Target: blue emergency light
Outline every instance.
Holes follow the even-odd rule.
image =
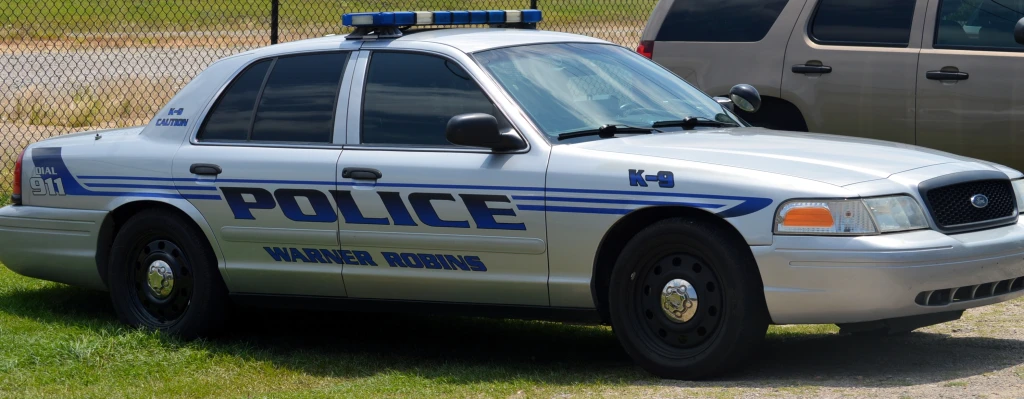
[[[343,15],[342,20],[344,26],[353,27],[357,30],[348,36],[351,40],[367,37],[376,37],[387,38],[400,37],[401,33],[397,28],[421,25],[472,25],[481,24],[507,26],[531,27],[542,20],[542,14],[540,10],[529,9],[525,10],[483,10],[461,11],[419,11],[347,13]],[[370,31],[377,32],[370,36]]]

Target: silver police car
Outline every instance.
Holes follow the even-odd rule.
[[[125,323],[193,338],[221,329],[230,302],[276,306],[324,306],[358,310],[435,312],[610,323],[626,351],[645,369],[664,378],[703,378],[736,368],[762,340],[769,323],[836,323],[848,332],[899,332],[958,318],[965,309],[1004,301],[1024,294],[1024,222],[1019,220],[1024,174],[1002,166],[917,147],[864,139],[758,129],[735,116],[733,107],[756,110],[760,98],[750,86],[738,85],[729,99],[709,97],[651,61],[624,48],[588,37],[528,29],[541,19],[537,10],[369,13],[344,16],[354,33],[264,47],[217,61],[181,90],[146,126],[66,135],[28,145],[17,164],[14,204],[0,209],[0,262],[26,276],[109,291],[119,318]],[[504,28],[416,29],[417,25],[496,24]]]

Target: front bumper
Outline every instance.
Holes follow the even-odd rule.
[[[95,289],[106,289],[97,269],[97,245],[101,227],[108,212],[99,211],[23,206],[7,206],[0,209],[0,263],[21,275]]]
[[[948,235],[931,230],[859,237],[776,236],[773,245],[751,247],[758,264],[764,285],[766,302],[773,321],[782,324],[854,323],[960,310],[997,303],[1024,295],[1020,278],[1024,278],[1024,218],[1015,224],[976,232]],[[940,305],[926,306],[917,303],[923,293],[981,285],[983,290],[990,288],[985,283],[1001,283],[1016,287],[1014,291],[973,299],[965,298]]]

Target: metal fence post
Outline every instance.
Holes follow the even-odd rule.
[[[537,9],[537,0],[531,0],[530,5],[530,9]]]
[[[271,25],[270,40],[271,44],[278,44],[278,30],[279,8],[279,0],[271,0]]]

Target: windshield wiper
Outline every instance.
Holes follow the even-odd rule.
[[[597,135],[602,138],[610,138],[617,134],[648,134],[654,132],[660,132],[660,130],[652,128],[648,128],[636,127],[625,125],[606,124],[596,129],[588,129],[564,133],[559,134],[556,139],[560,141],[573,138]]]
[[[659,121],[652,124],[652,128],[665,127],[681,127],[687,131],[699,126],[706,127],[739,127],[739,124],[732,122],[726,122],[708,119],[709,118],[689,116],[681,120],[673,120]]]

